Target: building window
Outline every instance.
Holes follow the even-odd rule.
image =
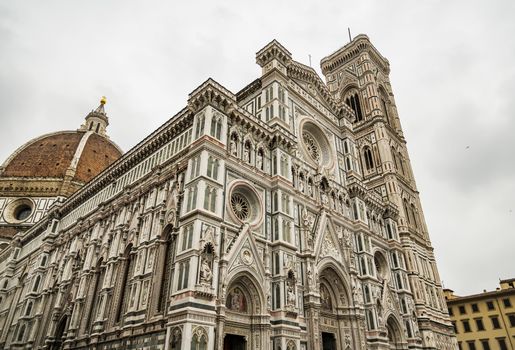
[[[35,279],[34,284],[32,290],[32,292],[38,292],[41,278],[42,277],[38,276]]]
[[[507,346],[505,340],[505,338],[498,338],[497,341],[498,339],[499,349],[502,350],[507,350]]]
[[[18,333],[17,341],[19,342],[23,341],[25,331],[26,327],[27,326],[23,325],[20,328],[20,329]]]
[[[197,185],[195,185],[190,188],[189,189],[187,206],[186,210],[187,212],[192,210],[196,207],[197,195]]]
[[[512,327],[515,327],[515,314],[511,314],[509,315],[508,316],[510,322],[510,326]]]
[[[492,325],[494,329],[500,329],[501,327],[497,316],[492,316],[490,317],[491,319]]]
[[[371,150],[368,147],[364,149],[363,153],[365,162],[365,166],[368,171],[369,171],[373,170],[374,166],[374,163]]]
[[[373,330],[376,329],[375,321],[373,312],[372,310],[368,310],[366,311],[366,315],[367,325],[369,330]]]
[[[452,321],[452,325],[455,333],[456,334],[458,333],[458,329],[455,321]]]
[[[363,116],[361,107],[359,97],[357,93],[355,93],[350,96],[346,98],[345,102],[354,112],[356,116],[356,120],[354,121],[358,122],[363,120]]]
[[[494,305],[492,301],[487,301],[487,304],[486,302],[488,310],[490,310],[490,311],[495,309]]]
[[[470,329],[469,321],[467,320],[463,320],[462,323],[464,331],[465,332],[471,332],[471,327]]]
[[[32,301],[29,301],[26,308],[25,315],[26,316],[30,316],[31,314],[33,303]]]
[[[205,192],[204,203],[204,209],[208,210],[212,212],[215,212],[216,206],[216,200],[217,194],[216,189],[209,186],[206,186]]]
[[[461,315],[465,314],[466,313],[465,306],[459,306],[459,311]]]
[[[222,122],[222,118],[219,116],[213,116],[211,122],[211,127],[210,134],[213,138],[214,137],[219,140],[221,139]]]
[[[205,119],[203,114],[202,114],[198,116],[197,121],[195,132],[195,139],[199,138],[203,133],[204,129],[204,123]]]
[[[482,340],[481,341],[481,342],[483,350],[490,350],[489,341],[488,339],[484,339]]]
[[[184,229],[182,237],[182,251],[192,248],[193,225],[192,224],[189,225],[184,228]]]
[[[202,335],[194,334],[191,341],[191,345],[190,349],[193,350],[206,350],[207,348],[207,342],[206,337],[203,333]]]
[[[475,343],[475,341],[467,341],[468,347],[469,350],[476,350]]]
[[[197,156],[191,160],[191,166],[190,179],[192,179],[198,176],[199,176],[200,168],[200,156]]]
[[[448,310],[449,315],[452,316],[453,316],[453,311],[452,307],[449,307]]]
[[[484,326],[483,322],[481,318],[477,319],[475,319],[476,325],[478,331],[482,331],[484,330]]]
[[[218,174],[219,160],[214,158],[211,156],[209,156],[208,159],[207,176],[217,180],[218,176]]]
[[[188,287],[189,267],[189,261],[185,261],[187,262],[181,263],[180,262],[179,266],[178,285],[177,290],[181,290],[186,288]]]
[[[503,298],[503,303],[505,308],[510,308],[512,306],[509,298],[505,298],[504,300]]]
[[[472,312],[479,312],[479,309],[477,303],[473,303],[472,305],[471,303]]]

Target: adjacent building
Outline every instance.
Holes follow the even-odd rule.
[[[190,93],[184,109],[66,198],[54,202],[41,218],[23,230],[18,228],[0,255],[0,348],[13,349],[262,349],[266,350],[431,349],[457,349],[449,317],[389,77],[390,65],[363,34],[321,61],[325,82],[312,68],[295,61],[289,51],[275,40],[256,53],[261,75],[235,94],[210,78]],[[104,131],[99,117],[84,126],[94,136]],[[26,200],[31,200],[30,194],[18,194]]]
[[[500,287],[495,290],[467,296],[456,296],[451,289],[444,289],[445,296],[447,303],[450,316],[457,336],[459,348],[463,350],[511,350],[515,349],[515,278],[500,281]]]

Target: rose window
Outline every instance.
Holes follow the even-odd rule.
[[[247,221],[250,217],[250,204],[248,200],[242,194],[238,193],[233,193],[231,197],[231,207],[234,213],[239,220],[243,221]]]
[[[315,161],[319,162],[320,158],[320,148],[317,142],[314,138],[310,133],[304,131],[302,134],[304,144],[309,154]]]

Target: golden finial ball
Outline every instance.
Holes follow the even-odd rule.
[[[105,96],[102,96],[101,101],[100,99],[100,103],[103,105],[106,104],[107,100]]]

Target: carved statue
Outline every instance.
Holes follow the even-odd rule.
[[[256,159],[256,167],[261,170],[263,170],[263,156],[258,152]]]
[[[176,182],[172,187],[170,191],[167,199],[166,208],[166,222],[171,225],[175,226],[176,222],[176,214],[179,192],[179,182]]]
[[[294,280],[289,280],[288,283],[287,298],[287,302],[288,306],[294,307],[295,305],[295,298],[296,300],[295,293],[295,284]]]
[[[298,184],[299,188],[299,191],[303,193],[304,191],[304,181],[300,179],[299,180]]]
[[[201,284],[210,285],[211,285],[213,276],[212,275],[212,270],[210,265],[211,265],[208,257],[203,255],[201,263],[201,268],[200,275],[201,273],[200,280]]]
[[[243,160],[246,162],[250,162],[250,151],[248,147],[246,145],[244,148],[244,155]]]
[[[235,140],[231,139],[230,144],[230,151],[231,155],[236,156],[237,156],[237,153],[236,144]]]

